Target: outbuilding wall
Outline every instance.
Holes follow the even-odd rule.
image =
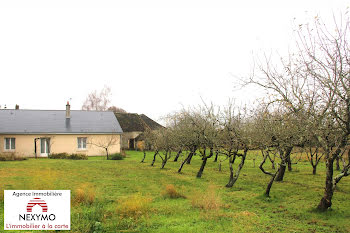
[[[132,139],[134,139],[143,132],[139,131],[141,132],[134,131],[136,132],[124,132],[122,136],[122,145],[121,143],[122,149],[128,149],[130,148],[129,144],[129,140]],[[136,143],[135,141],[135,145],[136,147]]]

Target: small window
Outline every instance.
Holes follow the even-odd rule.
[[[78,142],[77,140],[78,144],[78,149],[83,150],[85,150],[86,149],[87,139],[86,137],[78,137]]]
[[[15,150],[15,138],[5,138],[5,150]]]

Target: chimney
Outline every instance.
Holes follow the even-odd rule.
[[[70,106],[69,101],[67,101],[66,110],[66,119],[70,119]]]
[[[15,106],[15,110],[19,110],[19,105],[17,103]]]

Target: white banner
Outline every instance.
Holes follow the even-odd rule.
[[[70,230],[70,190],[4,190],[4,230]]]

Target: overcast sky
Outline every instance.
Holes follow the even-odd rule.
[[[289,50],[293,40],[293,24],[309,20],[317,14],[329,21],[333,13],[336,15],[350,5],[348,1],[293,0],[289,1],[240,1],[204,0],[196,1],[188,0],[166,1],[127,0],[123,1],[72,1],[33,1],[1,0],[0,5],[0,104],[2,109],[6,103],[8,108],[13,108],[18,103],[22,109],[65,109],[66,100],[71,99],[72,109],[80,109],[88,93],[102,89],[105,84],[112,88],[112,104],[131,112],[144,113],[157,120],[162,116],[185,106],[201,104],[201,97],[207,102],[211,101],[217,104],[225,104],[229,98],[237,98],[240,102],[250,101],[257,96],[256,91],[249,89],[238,92],[234,86],[238,78],[250,75],[254,55],[264,52],[277,52],[282,54]]]

